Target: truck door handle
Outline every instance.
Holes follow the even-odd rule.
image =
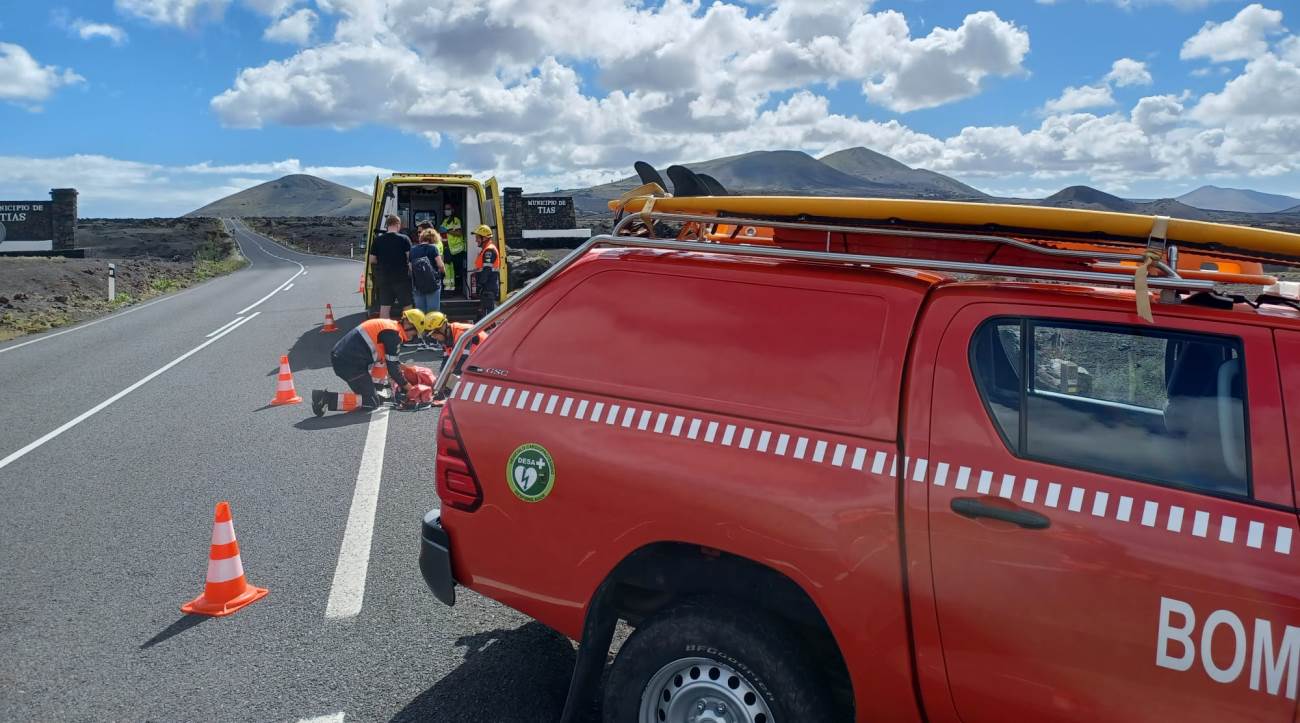
[[[958,497],[951,500],[951,509],[958,514],[971,519],[984,517],[1011,523],[1023,528],[1035,530],[1047,529],[1050,525],[1050,519],[1044,515],[1028,510],[1017,508],[1011,508],[990,504],[979,498],[965,497]]]

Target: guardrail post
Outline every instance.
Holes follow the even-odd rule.
[[[113,302],[116,297],[115,287],[116,267],[114,263],[109,263],[108,268],[108,301]]]

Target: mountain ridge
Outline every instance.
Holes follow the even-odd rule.
[[[185,217],[301,217],[314,216],[343,217],[369,215],[371,207],[371,196],[328,180],[305,174],[291,174],[275,180],[263,183],[224,197],[186,214]]]

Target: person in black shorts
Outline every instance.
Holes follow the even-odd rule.
[[[385,217],[385,232],[372,240],[369,258],[374,283],[375,303],[379,305],[379,318],[390,318],[395,305],[399,314],[413,304],[409,254],[412,245],[409,237],[401,233],[401,219],[394,215]]]

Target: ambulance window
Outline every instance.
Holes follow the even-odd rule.
[[[1134,479],[1228,495],[1246,496],[1250,493],[1241,344],[1235,339],[1126,327],[1047,321],[1001,319],[985,323],[972,342],[972,367],[981,392],[1007,445],[1021,457]],[[1021,351],[1023,363],[1033,372],[1009,404],[1007,391],[998,378],[1000,358],[982,353],[988,347],[1006,350],[1011,327],[1019,328],[1014,339],[1029,339],[1031,348]],[[1020,378],[1020,367],[1009,361],[1002,363],[1002,375],[1010,368]]]

